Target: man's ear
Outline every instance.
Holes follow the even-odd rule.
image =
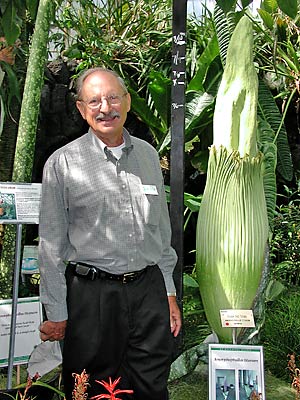
[[[126,94],[127,106],[127,112],[129,112],[131,107],[131,98],[130,93],[128,93]]]
[[[82,118],[86,120],[86,117],[85,108],[81,101],[76,101],[76,106],[80,113],[82,117]]]

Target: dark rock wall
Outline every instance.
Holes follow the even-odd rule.
[[[66,63],[61,60],[56,60],[48,64],[45,73],[45,84],[42,91],[41,100],[40,117],[37,134],[35,156],[32,182],[41,182],[43,167],[48,157],[57,149],[86,133],[88,129],[88,125],[82,118],[76,107],[75,100],[74,76],[76,64]],[[153,139],[149,130],[133,113],[129,112],[126,123],[126,127],[132,135],[142,138],[153,144]]]
[[[43,166],[50,155],[57,149],[77,138],[87,131],[87,124],[82,118],[75,105],[75,97],[74,84],[71,77],[74,73],[74,68],[72,64],[68,65],[60,60],[49,63],[45,71],[45,84],[42,90],[40,109],[40,117],[36,140],[36,146],[33,173],[33,182],[41,182]]]

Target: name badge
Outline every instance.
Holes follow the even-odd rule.
[[[143,186],[143,190],[145,194],[156,195],[158,195],[158,193],[157,189],[155,185],[141,185]]]

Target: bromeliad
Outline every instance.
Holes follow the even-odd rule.
[[[125,390],[119,389],[115,389],[119,382],[121,378],[120,376],[119,378],[118,378],[112,382],[111,378],[109,378],[109,383],[105,382],[104,380],[100,381],[95,380],[97,381],[96,382],[102,385],[109,393],[110,394],[103,394],[97,395],[91,398],[91,400],[93,399],[98,400],[103,399],[118,400],[122,400],[118,397],[115,396],[122,393],[125,393],[132,394],[134,390],[124,389]]]
[[[109,382],[102,380],[101,381],[95,380],[95,381],[103,386],[108,392],[107,394],[102,394],[91,397],[91,399],[97,400],[104,399],[117,400],[121,400],[117,395],[124,393],[132,394],[134,390],[124,389],[116,389],[116,387],[119,383],[121,379],[121,376],[112,382],[112,380],[109,376]],[[75,381],[74,389],[72,395],[73,400],[86,400],[88,395],[87,391],[89,384],[89,373],[88,375],[84,369],[83,372],[80,374],[75,373],[73,374]]]

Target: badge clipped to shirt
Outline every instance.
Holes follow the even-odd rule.
[[[154,185],[141,185],[143,186],[143,190],[145,194],[152,195],[158,195],[157,187]]]

